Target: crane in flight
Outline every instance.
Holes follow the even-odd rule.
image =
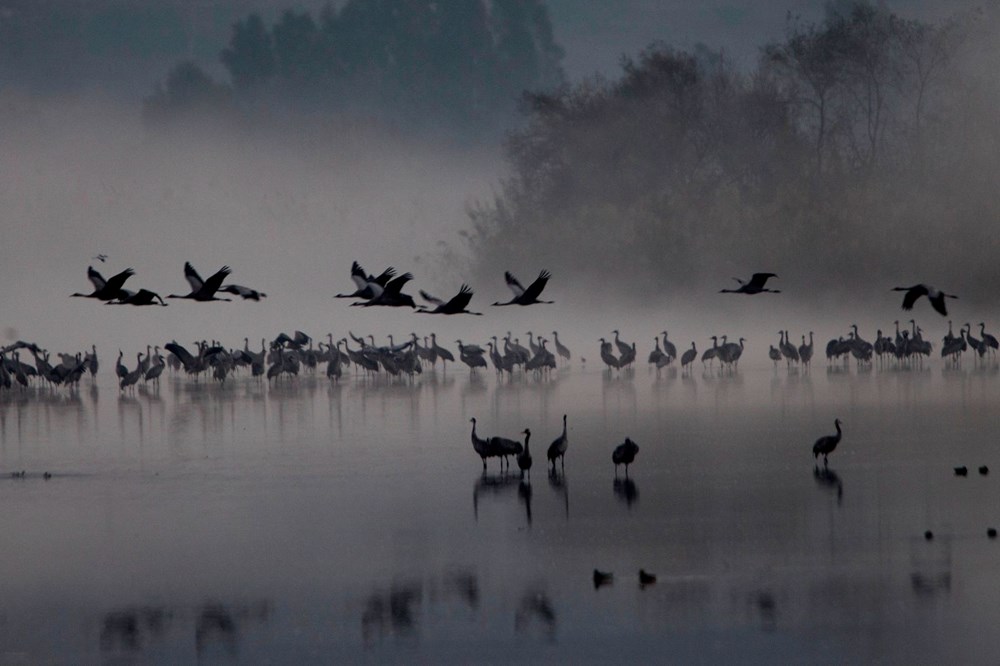
[[[73,297],[82,297],[99,299],[104,301],[108,301],[118,299],[121,295],[122,288],[124,284],[129,278],[135,274],[133,268],[128,268],[121,272],[106,279],[96,270],[92,266],[88,266],[87,275],[94,287],[94,291],[89,294],[77,293],[70,294]]]
[[[201,302],[216,301],[228,301],[232,299],[216,297],[216,295],[225,279],[232,271],[228,266],[224,266],[205,281],[189,262],[185,262],[184,269],[185,277],[191,287],[191,292],[186,295],[170,294],[166,298],[180,298],[193,300]]]
[[[778,290],[765,288],[766,282],[772,277],[779,277],[773,273],[754,273],[749,281],[745,281],[739,278],[733,278],[740,286],[735,289],[721,289],[719,293],[737,293],[749,295],[753,295],[761,293],[782,293]]]
[[[443,314],[448,315],[464,313],[474,315],[482,315],[482,313],[469,311],[468,306],[474,293],[467,284],[462,284],[459,293],[447,301],[435,297],[423,290],[419,291],[420,295],[427,301],[437,306],[431,310],[421,305],[417,313],[434,314]]]
[[[891,291],[901,291],[906,292],[903,299],[902,308],[907,311],[911,310],[918,299],[922,296],[927,296],[934,310],[943,316],[947,316],[947,312],[945,300],[947,298],[958,299],[958,296],[950,294],[940,291],[932,286],[921,283],[910,287],[895,287]]]
[[[505,274],[505,280],[508,286],[513,292],[514,296],[510,301],[502,303],[500,302],[494,302],[492,306],[520,305],[524,306],[539,303],[551,304],[555,301],[545,301],[537,299],[545,287],[552,275],[546,270],[542,270],[536,280],[530,284],[527,288],[523,287],[514,275],[508,271]]]

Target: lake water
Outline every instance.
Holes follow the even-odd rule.
[[[710,372],[615,375],[577,365],[543,381],[529,376],[499,383],[491,371],[474,378],[461,367],[425,373],[412,383],[347,377],[337,386],[318,376],[273,385],[239,377],[222,386],[177,375],[123,397],[107,372],[75,392],[38,390],[0,394],[0,663],[393,661],[397,662],[620,661],[807,663],[921,662],[996,663],[1000,658],[1000,541],[987,538],[987,527],[1000,526],[999,377],[996,366],[949,369],[936,359],[921,370],[832,371],[820,364],[805,372],[752,364],[733,375]],[[529,484],[490,461],[487,475],[470,444],[470,417],[477,417],[480,434],[513,437],[530,427],[535,465]],[[548,474],[544,453],[566,413],[570,442],[563,473]],[[815,466],[810,447],[840,417],[845,435],[825,470]],[[628,435],[642,447],[628,475],[615,475],[610,453]],[[594,589],[594,568],[614,572],[613,583]],[[657,583],[640,587],[638,569],[656,573]],[[955,465],[968,465],[968,477],[955,476]]]

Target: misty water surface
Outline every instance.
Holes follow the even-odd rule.
[[[986,538],[986,528],[1000,523],[997,480],[974,471],[983,463],[1000,472],[995,450],[996,366],[892,371],[786,370],[750,360],[735,376],[711,372],[610,375],[576,361],[551,379],[471,377],[463,367],[424,373],[413,384],[348,378],[337,385],[309,376],[271,386],[239,378],[223,386],[176,376],[133,395],[120,395],[108,372],[76,393],[8,392],[0,400],[0,653],[4,661],[77,663],[113,660],[295,662],[358,659],[407,661],[620,660],[835,663],[886,660],[988,662],[996,647],[999,543]],[[482,434],[512,436],[530,427],[535,465],[529,484],[491,464],[485,475],[468,439],[473,415]],[[826,470],[814,467],[811,444],[831,431],[835,416],[846,422],[844,439]],[[562,413],[568,414],[570,444],[564,473],[547,474],[544,449],[559,432]],[[609,453],[627,434],[642,447],[628,477],[615,475]],[[615,572],[613,584],[594,589],[593,568]],[[638,569],[655,572],[658,583],[640,589]],[[952,466],[969,465],[969,478],[954,477]]]

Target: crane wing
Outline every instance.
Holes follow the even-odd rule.
[[[299,330],[294,330],[294,342],[299,345],[306,345],[311,341],[311,337]]]
[[[419,292],[422,298],[429,302],[438,306],[442,306],[446,302],[439,298],[433,296],[424,290],[420,290]]]
[[[195,363],[195,359],[185,348],[174,341],[173,341],[164,345],[164,348],[173,353],[179,358],[184,366],[188,367]]]
[[[102,290],[106,285],[106,281],[101,274],[92,267],[88,266],[87,276],[97,291]]]
[[[939,296],[930,300],[930,302],[935,311],[944,316],[947,316],[947,312],[944,295],[940,294]]]
[[[519,297],[526,291],[520,282],[508,270],[505,274],[505,280],[508,286],[513,292],[515,297]]]
[[[536,300],[546,285],[551,276],[551,274],[546,270],[542,270],[539,275],[539,276],[525,291],[525,297],[530,300]]]
[[[106,282],[106,288],[116,291],[120,290],[125,282],[132,276],[134,275],[134,271],[132,268],[128,268],[123,271],[110,277]]]
[[[219,291],[240,296],[244,299],[254,300],[258,300],[262,297],[266,297],[265,293],[237,284],[229,284],[220,288]]]
[[[192,292],[197,292],[203,287],[204,282],[198,273],[190,263],[191,262],[185,262],[184,269],[184,274],[187,281],[189,282]]]
[[[218,291],[226,277],[231,273],[231,269],[227,266],[223,266],[221,269],[207,279],[204,283],[202,288],[209,294],[213,294]]]
[[[369,281],[376,283],[384,288],[387,284],[396,274],[394,267],[390,266],[383,271],[379,276],[375,277],[369,276]]]
[[[462,283],[459,293],[450,300],[446,305],[447,309],[457,312],[465,310],[468,306],[474,293],[468,285]]]
[[[385,286],[385,291],[391,294],[398,295],[405,284],[413,278],[412,274],[407,272],[400,276],[389,281]]]
[[[369,279],[365,272],[358,262],[355,261],[352,263],[351,278],[355,283],[358,289],[362,289],[369,283]]]
[[[906,293],[903,300],[902,307],[905,310],[911,310],[918,299],[927,293],[926,288],[922,285],[918,285],[910,288]]]
[[[770,277],[776,277],[776,275],[772,273],[754,273],[752,276],[748,286],[755,288],[763,288],[765,284]]]

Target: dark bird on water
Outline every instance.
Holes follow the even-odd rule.
[[[543,303],[550,304],[555,301],[547,301],[539,300],[538,298],[551,276],[547,270],[542,270],[537,279],[526,288],[523,287],[516,277],[509,272],[505,272],[505,279],[508,286],[512,291],[515,296],[509,301],[503,303],[499,302],[493,302],[493,306],[520,305],[524,306],[537,303]]]
[[[427,309],[422,306],[418,313],[451,315],[464,313],[474,315],[482,315],[482,313],[469,311],[468,306],[474,293],[467,284],[462,284],[459,293],[447,301],[435,297],[423,290],[419,291],[420,295],[427,301],[437,306],[432,310]]]
[[[232,271],[228,266],[224,266],[204,281],[190,263],[186,262],[184,266],[184,274],[191,287],[191,291],[188,295],[169,294],[167,298],[180,298],[193,300],[201,302],[216,301],[228,301],[232,299],[216,297],[216,295],[225,279]]]
[[[88,265],[87,276],[94,286],[94,291],[89,294],[75,293],[70,295],[74,297],[82,297],[99,299],[105,301],[115,300],[120,297],[123,285],[129,278],[135,274],[133,268],[128,268],[121,272],[106,279],[97,271],[92,267]]]
[[[813,447],[814,458],[818,458],[821,453],[824,457],[824,465],[827,465],[827,456],[835,450],[842,437],[842,432],[841,427],[842,423],[839,418],[835,420],[836,434],[820,437],[815,443]]]
[[[609,572],[601,571],[595,568],[593,571],[593,582],[595,589],[613,582],[613,573]]]
[[[564,458],[565,454],[568,449],[567,422],[567,415],[563,414],[563,427],[561,435],[554,440],[550,445],[547,451],[547,457],[552,466],[553,471],[555,468],[555,462],[557,458],[560,459],[561,466],[564,470]]]
[[[646,586],[652,584],[656,582],[656,575],[645,571],[644,569],[639,569],[639,580],[640,586]]]
[[[524,448],[522,453],[518,454],[516,459],[518,466],[521,471],[521,477],[523,477],[527,471],[530,480],[530,470],[533,463],[529,448],[529,442],[531,433],[529,429],[525,429],[522,434],[526,435],[525,436]]]
[[[961,466],[954,467],[953,471],[956,476],[965,477],[968,475],[968,469],[965,465]]]
[[[770,277],[779,277],[773,273],[754,273],[748,282],[738,278],[732,278],[741,285],[736,289],[723,289],[718,293],[738,293],[752,295],[762,293],[780,293],[780,290],[766,289],[765,284]]]
[[[917,300],[922,296],[927,296],[934,310],[943,316],[947,316],[947,312],[945,298],[957,299],[958,296],[942,292],[931,286],[922,283],[909,287],[895,287],[891,291],[902,291],[906,292],[902,304],[902,308],[907,311],[912,309]]]
[[[612,456],[612,460],[615,465],[615,472],[617,476],[618,465],[625,464],[625,474],[628,475],[628,467],[634,460],[639,448],[637,444],[633,442],[630,438],[626,437],[625,441],[614,449]]]

